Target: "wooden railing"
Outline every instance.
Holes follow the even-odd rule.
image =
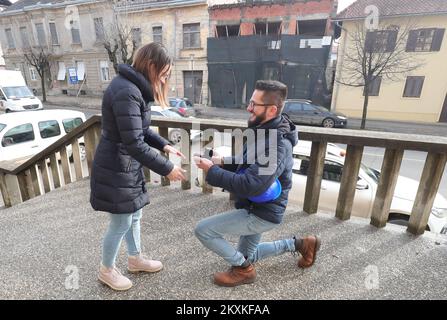
[[[403,156],[405,149],[428,152],[409,222],[408,231],[414,234],[422,234],[425,230],[447,161],[447,138],[439,137],[352,130],[305,127],[299,127],[299,138],[312,142],[303,209],[310,214],[317,213],[327,145],[329,142],[334,143],[347,144],[346,156],[335,214],[341,220],[350,220],[363,150],[365,146],[386,148],[371,217],[371,224],[377,227],[382,227],[386,225]],[[7,207],[50,191],[49,177],[52,176],[54,189],[61,185],[57,156],[60,153],[63,177],[66,184],[83,177],[81,160],[79,154],[79,139],[84,136],[88,171],[90,171],[94,152],[100,136],[100,116],[94,116],[77,128],[45,150],[21,164],[0,164],[0,187]],[[183,181],[181,185],[182,189],[191,189],[191,131],[211,129],[221,132],[225,130],[244,129],[247,125],[243,122],[218,120],[188,119],[171,120],[167,119],[152,119],[152,125],[157,127],[160,135],[168,139],[169,128],[182,128],[181,149],[188,159],[182,160],[181,167],[186,170],[187,181]],[[70,164],[66,152],[67,145],[71,145],[73,149],[75,173],[71,172]],[[232,147],[235,154],[241,150],[242,144],[233,139]],[[202,184],[202,192],[211,193],[213,189],[206,184]],[[161,184],[165,186],[171,184],[168,179],[162,178]],[[201,141],[201,147],[207,144],[212,146],[212,141]],[[145,169],[146,179],[150,181],[150,171]],[[43,181],[44,191],[40,188],[38,176]],[[47,167],[48,159],[50,169]]]

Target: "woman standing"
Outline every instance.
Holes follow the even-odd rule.
[[[141,254],[140,239],[140,222],[143,207],[149,203],[143,170],[144,166],[172,181],[185,180],[184,170],[174,165],[166,158],[153,149],[184,156],[159,135],[150,130],[150,108],[147,103],[156,100],[161,106],[167,106],[167,83],[171,70],[171,60],[164,46],[157,43],[152,43],[142,47],[136,54],[133,65],[119,65],[117,77],[111,82],[104,95],[102,105],[102,136],[96,151],[91,176],[91,192],[90,201],[93,209],[110,213],[110,224],[103,240],[102,259],[98,279],[115,290],[126,290],[132,287],[132,282],[115,267],[115,262],[123,237],[126,240],[128,257],[128,271],[133,272],[157,272],[163,267],[161,262],[144,258]]]

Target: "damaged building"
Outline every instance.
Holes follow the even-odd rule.
[[[331,81],[328,71],[333,32],[330,16],[336,13],[336,0],[279,0],[263,1],[259,0],[219,1],[209,2],[210,32],[207,48],[209,79],[210,105],[214,107],[237,108],[245,107],[249,101],[257,80],[262,79],[280,80],[289,87],[289,98],[309,99],[325,106],[330,100],[327,83]]]

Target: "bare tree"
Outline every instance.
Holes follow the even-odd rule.
[[[42,97],[42,101],[46,103],[46,91],[45,82],[47,79],[47,77],[51,78],[50,66],[53,56],[46,46],[35,46],[24,49],[24,56],[29,65],[35,68],[41,80]]]
[[[367,30],[364,24],[360,22],[356,24],[354,32],[348,33],[346,41],[348,47],[346,48],[340,73],[341,77],[336,80],[340,84],[353,87],[359,87],[363,88],[364,101],[361,125],[361,129],[365,129],[369,99],[372,90],[379,81],[393,82],[400,81],[410,72],[419,68],[422,64],[415,54],[407,51],[407,43],[411,30],[416,27],[409,21],[405,24],[400,26],[383,24],[376,30]]]
[[[138,35],[134,32],[141,29],[133,27],[128,17],[126,4],[118,3],[112,0],[110,4],[113,11],[113,15],[112,22],[106,25],[102,31],[103,33],[103,45],[107,52],[109,59],[112,63],[116,74],[118,71],[118,64],[124,63],[125,64],[131,64],[136,51],[139,45],[141,40],[138,40]],[[102,28],[102,26],[94,26],[97,28]]]

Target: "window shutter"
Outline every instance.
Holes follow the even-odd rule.
[[[436,29],[434,35],[433,41],[431,46],[431,50],[429,51],[440,51],[444,35],[445,31],[445,29]]]
[[[406,49],[406,52],[414,52],[416,47],[417,38],[418,34],[418,30],[411,30],[409,33]]]
[[[366,52],[373,52],[376,36],[376,32],[367,32],[365,40],[365,48]]]
[[[388,36],[388,38],[386,52],[392,52],[395,50],[398,33],[397,29],[392,31],[389,31]]]

